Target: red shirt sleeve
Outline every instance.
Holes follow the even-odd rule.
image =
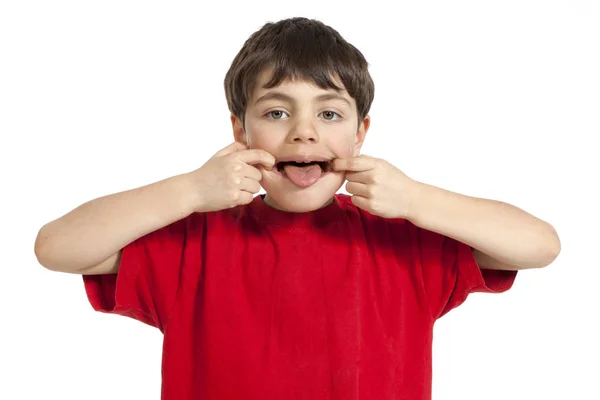
[[[84,286],[89,301],[95,311],[127,316],[158,328],[163,332],[177,297],[184,260],[184,254],[187,234],[190,222],[188,217],[144,236],[127,245],[122,251],[122,255],[118,274],[92,275],[83,275]]]
[[[511,288],[517,275],[517,271],[509,271],[480,269],[475,259],[470,246],[453,239],[434,232],[428,231],[417,227],[417,235],[416,252],[419,256],[424,285],[430,309],[434,318],[438,319],[464,302],[469,294],[474,292],[501,293]]]

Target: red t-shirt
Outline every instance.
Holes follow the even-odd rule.
[[[424,230],[403,219],[385,219],[374,216],[354,206],[347,195],[338,194],[332,204],[315,212],[296,214],[279,211],[267,206],[260,195],[249,205],[211,213],[196,213],[137,240],[124,249],[118,275],[83,276],[88,299],[95,310],[132,317],[163,331],[162,400],[282,399],[377,400],[397,399],[424,400],[431,398],[432,368],[432,333],[435,320],[463,302],[469,293],[477,291],[500,292],[510,289],[517,272],[479,270],[469,246],[433,232]]]

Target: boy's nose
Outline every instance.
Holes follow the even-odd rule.
[[[291,142],[298,143],[308,143],[313,142],[315,143],[319,141],[319,137],[312,123],[308,122],[299,122],[294,126],[290,132],[289,139]]]

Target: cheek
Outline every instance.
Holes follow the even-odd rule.
[[[353,157],[355,154],[355,145],[353,139],[345,138],[335,142],[335,147],[333,147],[333,151],[336,157],[340,158],[344,158]]]
[[[273,132],[269,132],[269,133],[258,130],[247,131],[247,140],[250,148],[256,148],[268,150],[270,148],[276,147],[277,143],[276,139],[277,135],[274,135]]]
[[[347,158],[355,156],[358,149],[356,145],[356,126],[351,124],[346,124],[341,126],[333,132],[328,141],[329,145],[337,158]]]
[[[268,148],[273,145],[271,144],[267,137],[258,135],[249,135],[248,138],[249,147],[253,148],[266,149]]]
[[[246,137],[250,148],[257,148],[267,150],[276,148],[278,145],[282,135],[277,127],[261,121],[258,121],[253,118],[248,118],[246,129]]]

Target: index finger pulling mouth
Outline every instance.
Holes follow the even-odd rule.
[[[257,149],[248,150],[243,152],[240,156],[240,160],[248,164],[252,165],[261,164],[268,169],[272,169],[275,163],[275,159],[272,155],[267,152],[263,150]]]

